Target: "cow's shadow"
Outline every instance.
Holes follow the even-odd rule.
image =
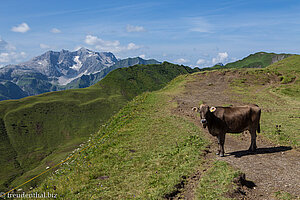
[[[229,153],[228,154],[230,155],[228,156],[233,155],[238,158],[249,155],[263,154],[267,154],[281,152],[287,151],[292,149],[292,147],[288,146],[280,146],[276,147],[273,147],[259,148],[255,151],[254,152],[247,150],[237,151]]]

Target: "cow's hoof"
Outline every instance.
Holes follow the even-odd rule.
[[[223,157],[224,157],[224,154],[221,154],[218,156]]]

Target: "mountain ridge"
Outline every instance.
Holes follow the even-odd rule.
[[[239,60],[225,64],[221,63],[219,65],[219,63],[211,67],[206,67],[201,69],[204,70],[210,70],[228,68],[226,69],[233,68],[264,68],[270,65],[296,54],[292,54],[280,53],[279,54],[275,53],[259,52],[258,52],[251,54]]]
[[[147,60],[138,57],[136,58],[130,58],[118,60],[111,52],[95,52],[85,48],[81,48],[72,52],[67,50],[55,51],[48,51],[39,56],[37,56],[26,62],[14,65],[8,65],[0,69],[0,83],[10,82],[18,86],[18,90],[22,90],[26,97],[47,92],[87,87],[99,81],[111,71],[117,68],[132,66],[138,64],[157,64],[161,63],[153,59]],[[25,96],[20,94],[13,96],[7,96],[0,89],[0,100],[17,99]],[[92,74],[97,74],[91,77],[89,82],[85,82],[85,84],[76,83]]]
[[[80,77],[73,80],[64,87],[64,89],[70,89],[83,88],[88,87],[95,84],[102,79],[111,71],[115,70],[115,69],[124,67],[138,65],[138,64],[145,65],[154,64],[158,64],[159,62],[154,59],[145,60],[139,57],[134,57],[136,58],[128,58],[120,60],[115,64],[102,70],[99,72],[93,74],[87,75],[83,75]]]

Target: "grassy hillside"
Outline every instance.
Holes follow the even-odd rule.
[[[300,127],[300,123],[299,119],[300,113],[300,55],[295,55],[273,64],[265,69],[257,70],[258,69],[239,71],[239,77],[231,82],[231,94],[234,93],[233,98],[242,102],[247,103],[255,101],[263,108],[262,117],[262,134],[277,143],[286,145],[290,145],[297,148],[300,146],[300,137],[299,133]]]
[[[53,173],[48,175],[47,179],[34,191],[56,193],[63,199],[96,199],[100,198],[107,199],[160,199],[174,195],[185,182],[186,178],[202,166],[205,159],[203,151],[209,143],[199,128],[189,121],[172,113],[178,104],[171,99],[175,96],[184,94],[186,83],[198,81],[199,77],[195,75],[184,75],[176,78],[163,89],[138,96],[113,117],[106,125],[102,127],[97,134],[81,148],[88,148],[80,154],[76,154],[73,159],[69,161]],[[297,92],[293,90],[288,95],[284,92],[286,88],[299,88],[299,78],[300,56],[293,56],[264,69],[247,69],[221,70],[225,80],[229,87],[227,92],[230,97],[241,103],[247,103],[255,101],[263,109],[261,123],[262,134],[273,141],[280,144],[291,145],[296,148],[300,146],[299,129],[299,111],[300,103]],[[235,186],[231,180],[240,173],[223,162],[210,163],[211,167],[203,174],[196,190],[196,196],[200,199],[228,199],[227,196]],[[285,77],[290,77],[292,73],[294,75],[289,82],[283,81]],[[201,79],[208,77],[208,73],[202,73]],[[281,124],[281,129],[275,128],[277,124]],[[217,71],[211,71],[212,74],[221,74]]]
[[[204,174],[201,179],[197,187],[196,192],[196,199],[202,200],[200,199],[211,200],[220,199],[224,200],[228,199],[228,200],[233,198],[229,198],[228,194],[233,191],[236,187],[236,186],[233,182],[234,178],[239,176],[240,172],[236,170],[229,166],[229,164],[223,161],[216,161]]]
[[[225,92],[231,100],[241,103],[256,103],[262,108],[261,129],[260,134],[278,144],[289,145],[297,149],[300,144],[299,131],[300,127],[299,118],[300,114],[299,83],[300,56],[291,56],[266,68],[260,69],[225,69],[190,75],[183,75],[176,78],[164,88],[158,91],[145,93],[136,97],[108,121],[105,125],[100,127],[98,133],[94,135],[81,147],[75,151],[71,155],[83,148],[88,148],[80,154],[75,154],[73,158],[52,173],[44,174],[45,180],[33,192],[47,192],[59,194],[61,199],[95,199],[99,198],[108,199],[158,199],[175,196],[189,176],[203,167],[203,162],[208,162],[210,167],[201,177],[195,194],[198,198],[213,199],[226,199],[226,197],[235,186],[232,181],[239,173],[224,162],[211,162],[206,160],[204,150],[210,143],[198,127],[188,120],[172,113],[179,105],[172,99],[176,96],[185,94],[185,86],[192,82],[199,81],[205,81],[209,76],[217,78],[223,78],[224,85],[228,86]],[[148,68],[144,68],[140,71],[129,68],[116,70],[115,79],[108,76],[99,83],[88,89],[101,88],[105,91],[115,93],[119,91],[125,99],[129,99],[139,92],[142,86],[156,89],[157,84],[149,84],[148,77],[154,72]],[[161,67],[154,76],[160,80],[164,80],[161,74],[167,73]],[[35,186],[36,182],[30,182],[28,186]],[[216,87],[210,81],[208,87]],[[221,185],[218,191],[215,190],[216,185]],[[125,80],[129,80],[133,84],[126,84]],[[77,99],[84,97],[78,94]],[[210,93],[217,90],[209,89]],[[199,89],[199,93],[204,87]],[[143,70],[148,73],[142,73]]]
[[[137,97],[126,106],[117,114],[95,135],[91,141],[84,145],[92,146],[82,153],[77,155],[74,160],[68,163],[47,178],[47,179],[37,190],[54,192],[53,186],[56,187],[55,193],[66,199],[130,199],[134,198],[143,199],[159,199],[165,196],[171,195],[176,189],[176,185],[182,181],[203,162],[203,151],[209,143],[197,127],[192,123],[171,113],[171,109],[176,107],[176,103],[171,102],[171,96],[177,93],[181,90],[186,77],[182,76],[172,81],[166,88],[157,92],[146,93]]]
[[[0,152],[1,169],[0,174],[0,178],[1,191],[9,187],[12,180],[14,180],[12,185],[18,184],[32,177],[39,172],[43,170],[48,166],[52,166],[63,158],[83,141],[96,132],[110,117],[127,103],[131,99],[142,92],[156,90],[162,88],[172,79],[181,74],[191,73],[196,71],[187,67],[171,64],[166,62],[162,64],[143,66],[140,65],[127,68],[118,69],[112,72],[101,81],[95,85],[89,88],[48,93],[18,100],[10,100],[0,102],[0,112],[1,132],[2,142],[5,143]]]
[[[285,60],[285,62],[279,62],[270,66],[269,68],[277,72],[279,76],[281,81],[281,86],[273,90],[276,92],[279,92],[280,94],[288,96],[295,100],[300,100],[300,77],[299,79],[300,73],[300,56],[293,56]]]
[[[204,70],[224,69],[225,68],[264,68],[270,65],[286,58],[292,55],[293,54],[280,54],[261,52],[256,52],[258,53],[251,54],[241,60],[236,61],[231,63],[228,63],[224,66],[217,65],[213,67],[209,68],[204,68]]]
[[[231,63],[226,64],[225,67],[228,68],[263,68],[268,66],[281,60],[290,56],[292,55],[290,54],[280,54],[261,52],[257,52],[259,53],[252,54],[245,58],[241,60]]]

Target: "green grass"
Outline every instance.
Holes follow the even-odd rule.
[[[7,160],[7,158],[15,158],[17,155],[16,151],[13,149],[10,143],[9,139],[5,133],[5,128],[3,120],[0,120],[0,152],[5,152],[5,154],[0,154],[1,170],[5,171],[7,173],[0,173],[0,184],[4,186],[7,186],[14,178],[22,173],[22,170],[19,164],[16,160],[12,159]]]
[[[237,186],[233,183],[233,179],[239,176],[240,172],[236,170],[229,166],[230,165],[223,161],[216,161],[211,168],[208,169],[203,175],[196,189],[196,196],[195,194],[196,199],[214,200],[217,199],[223,200],[228,199],[232,199],[228,197],[227,197],[229,193],[235,190]]]
[[[173,95],[182,90],[185,77],[181,76],[172,81],[166,88],[156,92],[146,93],[137,97],[126,106],[118,113],[103,127],[100,130],[87,145],[93,145],[81,154],[75,156],[75,159],[66,164],[53,174],[48,176],[46,180],[34,191],[43,192],[53,192],[59,194],[60,198],[69,199],[131,199],[135,198],[140,199],[162,199],[164,195],[169,194],[176,189],[175,186],[182,181],[182,176],[189,176],[203,161],[203,151],[209,143],[204,137],[199,128],[192,123],[171,113],[171,110],[176,106],[171,100]],[[104,134],[108,135],[102,140],[100,139]],[[53,189],[54,185],[56,188],[55,192]]]
[[[300,60],[300,56],[291,56],[284,61],[286,62],[279,62],[270,66],[269,68],[274,71],[281,77],[282,77],[281,83],[283,83],[277,88],[276,89],[276,93],[277,93],[288,96],[295,100],[300,101],[300,81],[299,77],[300,71],[300,63],[299,65]]]
[[[49,162],[53,165],[68,152],[72,151],[81,142],[86,141],[88,137],[98,131],[103,124],[113,115],[137,95],[147,91],[157,90],[163,87],[170,81],[177,76],[181,74],[191,73],[196,71],[190,68],[171,64],[165,63],[154,65],[140,65],[127,68],[118,69],[112,72],[95,85],[88,88],[46,93],[41,95],[29,97],[17,100],[0,101],[0,120],[4,122],[4,127],[0,130],[6,144],[0,152],[0,164],[6,166],[1,168],[0,174],[1,180],[5,185],[0,185],[1,191],[24,181],[40,172],[47,167],[46,163]],[[15,179],[21,172],[23,175]]]
[[[77,155],[52,174],[45,174],[41,179],[47,178],[43,183],[32,182],[40,186],[33,191],[57,193],[63,199],[91,199],[95,198],[112,199],[160,199],[175,190],[175,185],[183,181],[182,176],[188,176],[203,163],[202,152],[209,143],[199,129],[192,122],[170,113],[177,105],[172,101],[172,97],[184,91],[184,84],[194,76],[183,75],[175,79],[166,86],[167,82],[179,74],[187,74],[194,71],[188,68],[175,66],[168,63],[163,63],[167,68],[157,67],[153,65],[143,68],[129,68],[115,70],[114,76],[108,76],[100,82],[92,87],[81,90],[72,90],[45,94],[38,97],[27,98],[17,101],[6,101],[5,107],[0,105],[4,125],[1,129],[4,139],[11,134],[17,134],[25,140],[15,139],[19,143],[25,145],[32,140],[26,141],[25,136],[34,138],[34,135],[26,134],[27,122],[40,120],[51,125],[43,124],[43,129],[47,130],[47,135],[41,135],[44,139],[39,138],[33,143],[29,143],[23,152],[11,142],[12,150],[9,154],[18,157],[4,169],[8,172],[15,160],[20,165],[16,172],[27,170],[23,177],[13,182],[17,184],[43,170],[51,160],[57,162],[68,154],[78,141],[82,141],[93,133],[99,130],[86,145],[93,145],[82,153]],[[299,76],[300,56],[292,56],[263,69],[231,69],[227,72],[236,75],[237,79],[231,79],[228,95],[243,103],[256,103],[262,108],[261,129],[264,136],[279,144],[288,145],[298,148],[300,143],[299,133],[300,128],[299,97]],[[201,195],[208,199],[226,199],[226,194],[233,189],[232,179],[239,173],[223,162],[217,162],[204,174],[197,190],[198,199],[203,199]],[[29,168],[35,164],[30,163],[30,159],[22,160],[17,156],[28,153],[35,160],[44,156],[36,168]],[[72,132],[62,132],[57,136],[49,132],[53,127],[56,133],[62,126],[66,130],[76,130]],[[286,83],[281,82],[281,76],[294,76],[293,80]],[[40,127],[35,124],[30,127],[39,136]],[[55,149],[43,148],[42,141],[47,141],[47,147],[57,145]],[[59,137],[65,137],[64,142],[56,144],[53,139],[63,140]],[[130,99],[134,99],[123,108],[108,106],[125,105]],[[12,123],[16,123],[18,127],[14,133]],[[164,88],[158,91],[142,93],[148,90],[155,90]],[[104,113],[108,113],[106,120],[101,117]],[[2,154],[0,159],[7,160],[6,155]],[[99,139],[105,134],[104,140]],[[71,121],[64,121],[67,117]]]
[[[286,192],[280,191],[276,191],[278,192],[274,192],[276,193],[274,194],[277,199],[282,200],[291,200],[296,199],[296,197]]]
[[[299,63],[300,56],[298,55],[293,55],[295,56],[291,56],[279,62],[275,63],[267,68],[274,70],[275,70],[281,73],[287,72],[294,73],[298,73],[300,72]]]
[[[285,75],[287,76],[282,76],[280,77],[281,81],[281,83],[285,84],[290,83],[297,77],[289,74]]]
[[[217,65],[212,67],[201,69],[204,70],[208,70],[223,69],[242,68],[264,68],[272,64],[272,62],[276,61],[280,59],[284,59],[290,56],[292,56],[292,54],[280,54],[261,52],[256,52],[258,53],[251,54],[248,56],[240,60],[230,63],[228,63],[224,66]]]
[[[241,60],[231,63],[226,64],[225,67],[228,68],[264,68],[272,64],[272,59],[276,57],[281,57],[285,58],[291,56],[291,54],[280,54],[261,52],[257,52],[259,53],[252,54],[245,58]]]
[[[299,92],[300,86],[299,81],[300,73],[300,56],[292,56],[287,58],[264,69],[259,70],[255,69],[241,70],[239,77],[230,83],[230,94],[237,99],[236,100],[245,103],[254,103],[259,105],[262,109],[261,126],[262,134],[276,143],[284,145],[290,145],[296,148],[300,147],[300,137],[299,133],[300,127],[300,99]],[[281,80],[281,76],[289,77],[293,76],[294,81],[286,83]]]

